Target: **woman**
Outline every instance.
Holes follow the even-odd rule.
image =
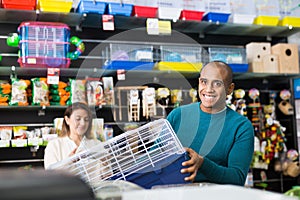
[[[62,131],[58,138],[50,141],[49,142],[45,150],[44,161],[44,165],[45,169],[49,169],[50,165],[54,164],[75,154],[76,153],[89,148],[100,143],[100,141],[95,138],[91,131],[92,125],[92,115],[91,111],[87,105],[83,103],[78,102],[71,105],[67,108],[64,114],[64,118],[62,127]]]

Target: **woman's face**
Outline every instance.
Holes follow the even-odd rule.
[[[69,125],[70,130],[70,134],[72,135],[76,134],[77,135],[83,136],[86,132],[89,126],[89,117],[87,111],[86,111],[83,109],[76,109],[78,110],[74,110],[70,117],[65,116],[66,123]]]

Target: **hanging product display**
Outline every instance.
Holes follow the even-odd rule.
[[[292,105],[290,104],[289,100],[291,96],[291,94],[289,90],[288,90],[285,89],[280,92],[280,96],[282,100],[279,104],[278,106],[281,112],[286,115],[292,115],[294,114],[294,110]]]
[[[189,95],[192,99],[192,102],[191,103],[197,102],[198,100],[198,91],[196,89],[192,88],[189,90]]]
[[[68,68],[71,60],[76,60],[81,54],[85,49],[84,44],[78,37],[74,36],[70,38],[70,29],[67,25],[63,23],[45,22],[22,22],[18,28],[18,33],[14,33],[7,38],[7,42],[8,46],[19,47],[19,57],[18,61],[21,67],[41,67],[64,68]],[[69,52],[71,44],[76,46],[76,51],[72,52]]]
[[[245,95],[245,91],[242,89],[238,89],[234,91],[234,95],[236,100],[235,100],[233,104],[235,106],[231,108],[235,108],[236,112],[237,112],[242,115],[245,116],[247,116],[247,113],[246,100],[244,99]]]
[[[171,102],[174,106],[174,108],[179,107],[182,101],[183,101],[182,96],[182,90],[174,89],[175,90],[171,90]]]

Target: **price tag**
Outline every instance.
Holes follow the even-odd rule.
[[[123,69],[119,69],[121,70],[117,70],[117,79],[120,80],[125,80],[125,70]]]
[[[47,83],[50,84],[58,84],[59,82],[60,69],[58,68],[48,68],[47,73]]]
[[[102,15],[102,22],[103,30],[108,30],[113,31],[115,30],[114,23],[114,16],[112,15]]]
[[[158,19],[154,18],[148,18],[146,22],[146,26],[147,32],[149,35],[159,35],[159,26]]]
[[[161,21],[160,19],[159,24],[159,33],[162,34],[171,34],[171,22],[169,21]]]

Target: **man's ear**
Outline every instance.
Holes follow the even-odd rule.
[[[228,88],[227,93],[227,95],[229,95],[233,93],[235,85],[234,83],[231,83]]]

